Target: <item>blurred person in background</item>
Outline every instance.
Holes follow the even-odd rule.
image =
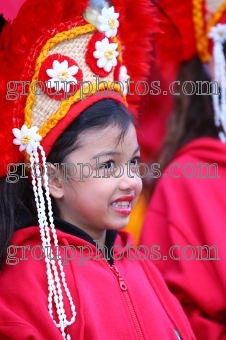
[[[225,243],[226,233],[226,204],[225,199],[226,177],[226,124],[226,108],[225,104],[226,88],[225,52],[226,30],[226,1],[174,1],[160,0],[159,5],[168,18],[163,25],[163,34],[158,41],[158,50],[165,77],[172,79],[178,70],[171,88],[174,95],[174,111],[170,118],[167,134],[158,160],[161,174],[152,184],[153,193],[147,212],[140,240],[140,244],[154,250],[152,260],[161,272],[168,286],[180,301],[188,317],[198,340],[226,340],[226,273],[225,269],[226,261]],[[175,34],[175,27],[180,35]]]

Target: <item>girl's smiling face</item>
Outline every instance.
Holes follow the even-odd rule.
[[[55,199],[60,211],[60,217],[66,221],[75,225],[86,232],[94,239],[99,239],[105,230],[117,230],[126,226],[129,220],[130,213],[136,202],[140,194],[142,187],[142,182],[135,172],[137,161],[140,156],[136,133],[134,126],[130,124],[125,136],[119,139],[121,131],[117,126],[110,126],[102,130],[94,128],[83,132],[79,135],[79,148],[71,152],[67,157],[65,162],[75,164],[77,171],[75,176],[67,182],[54,178],[50,183],[50,192]],[[120,166],[114,166],[115,162],[122,165]],[[91,173],[91,168],[93,172],[92,175],[88,177]],[[90,164],[90,166],[85,166],[85,164]]]

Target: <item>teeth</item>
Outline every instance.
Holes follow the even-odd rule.
[[[123,202],[115,202],[111,205],[114,207],[119,208],[129,208],[130,206],[130,202],[126,201],[121,201]]]

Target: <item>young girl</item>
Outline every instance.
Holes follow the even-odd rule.
[[[149,49],[148,32],[151,27],[151,5],[145,1],[134,2],[132,7],[130,1],[114,1],[114,7],[101,2],[90,5],[69,0],[64,2],[27,0],[11,28],[7,24],[2,34],[2,44],[6,47],[1,55],[2,77],[1,97],[4,108],[1,122],[4,129],[2,133],[1,194],[1,223],[0,328],[1,339],[88,339],[195,339],[177,302],[168,291],[161,277],[148,260],[134,247],[128,234],[120,230],[127,224],[131,210],[137,200],[141,190],[141,180],[136,172],[139,150],[133,118],[125,106],[126,83],[123,92],[116,82],[121,79],[122,84],[127,78],[125,60],[131,60],[131,46],[126,46],[126,37],[129,37],[129,45],[134,45],[139,33],[143,51],[138,49],[142,69],[130,62],[127,67],[139,78],[146,70],[146,53]],[[130,35],[136,13],[136,18],[141,19],[134,35]],[[92,75],[97,75],[105,84],[97,88]],[[25,97],[23,81],[29,82],[29,91]],[[6,95],[18,97],[16,101],[5,100]],[[9,83],[13,79],[21,79],[18,83]],[[87,22],[80,16],[81,9]]]

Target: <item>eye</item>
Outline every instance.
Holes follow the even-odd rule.
[[[130,159],[130,164],[134,166],[137,166],[138,165],[138,161],[139,157],[134,157],[131,161]]]
[[[115,162],[112,160],[108,160],[108,161],[103,163],[100,167],[100,169],[114,169],[115,167]]]
[[[139,157],[134,157],[134,158],[130,160],[130,170],[133,172],[137,171],[136,170],[136,168],[139,162]]]

